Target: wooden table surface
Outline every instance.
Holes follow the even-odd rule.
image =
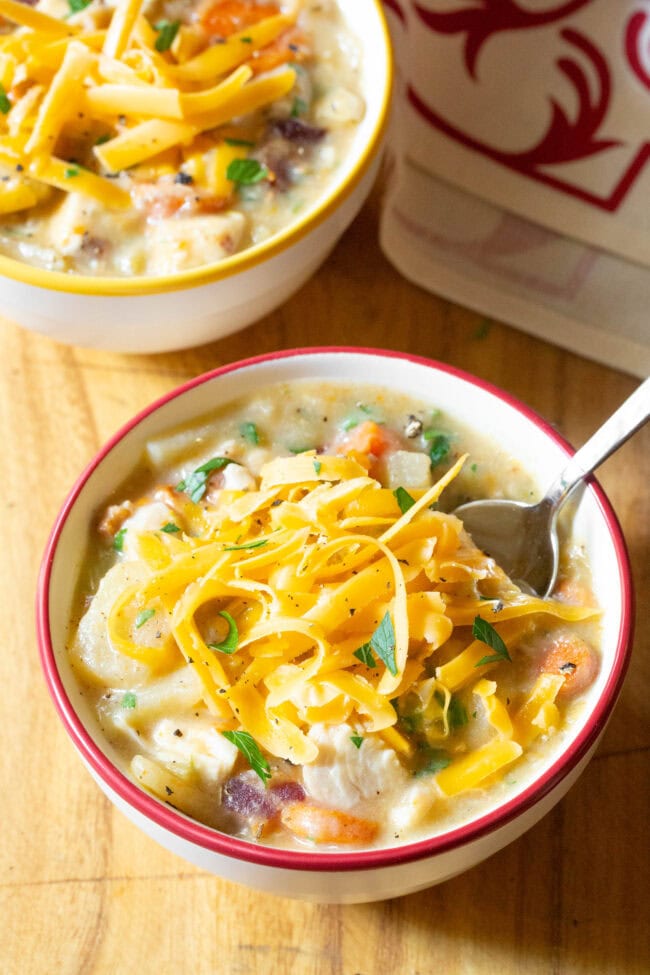
[[[638,384],[638,380],[559,349],[424,292],[397,276],[376,245],[377,200],[371,200],[320,272],[287,305],[245,331],[196,350],[139,357],[68,348],[0,321],[0,428],[3,440],[1,606],[5,629],[0,660],[3,768],[0,805],[0,974],[5,975],[320,975],[545,975],[563,973],[630,975],[650,972],[650,862],[648,857],[650,709],[650,624],[646,601],[650,580],[650,425],[601,468],[600,480],[615,507],[628,541],[638,595],[635,652],[626,685],[598,753],[569,795],[530,832],[485,863],[437,888],[393,901],[355,906],[312,905],[260,895],[209,876],[155,845],[110,805],[82,766],[55,713],[40,672],[33,623],[34,590],[40,557],[53,519],[77,474],[100,446],[133,413],[183,380],[240,357],[299,345],[352,344],[393,348],[432,357],[466,369],[510,391],[552,421],[569,440],[579,445]]]

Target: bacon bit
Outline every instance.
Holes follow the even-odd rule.
[[[98,524],[98,533],[106,540],[111,541],[127,519],[132,515],[134,508],[133,503],[126,501],[119,504],[110,505],[104,513]]]
[[[222,804],[226,809],[245,820],[249,825],[254,836],[259,839],[278,828],[282,811],[287,809],[292,804],[305,802],[305,793],[303,787],[297,782],[293,780],[278,781],[271,784],[265,789],[256,782],[251,781],[248,772],[230,778],[223,787]]]
[[[310,839],[318,843],[326,843],[339,845],[368,843],[375,839],[378,831],[378,823],[357,817],[340,810],[324,808],[304,802],[299,802],[286,807],[281,813],[281,823],[295,835]]]

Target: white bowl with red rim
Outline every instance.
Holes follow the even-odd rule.
[[[192,863],[219,876],[265,892],[323,902],[357,902],[391,898],[420,890],[468,869],[518,837],[548,812],[578,778],[597,746],[619,694],[630,658],[633,623],[633,590],[626,547],[617,518],[597,481],[590,479],[576,505],[572,534],[584,545],[591,567],[594,592],[602,609],[602,662],[599,676],[587,692],[581,712],[564,735],[560,751],[551,752],[531,781],[512,791],[508,798],[458,827],[418,841],[364,851],[285,850],[241,840],[205,827],[145,792],[125,774],[79,690],[67,659],[66,642],[76,583],[95,514],[115,488],[135,469],[147,441],[270,383],[304,380],[371,383],[443,407],[449,418],[471,427],[479,416],[481,433],[493,438],[529,472],[542,490],[573,451],[557,432],[539,416],[505,392],[477,378],[442,363],[391,351],[347,348],[287,350],[231,364],[190,381],[148,407],[115,434],[76,481],[52,529],[42,563],[37,594],[37,632],[46,683],[65,728],[85,765],[111,801],[148,835]]]
[[[381,0],[337,0],[345,24],[360,44],[360,92],[365,102],[365,114],[355,129],[351,144],[331,180],[309,205],[285,227],[264,240],[218,262],[163,275],[109,277],[45,270],[0,254],[0,275],[3,315],[26,328],[64,343],[129,353],[155,353],[200,345],[240,330],[268,314],[290,297],[318,268],[359,211],[373,185],[378,170],[388,122],[392,84],[392,53]]]

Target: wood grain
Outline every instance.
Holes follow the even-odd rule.
[[[508,389],[550,420],[571,442],[580,443],[632,390],[638,381],[451,304],[410,285],[392,270],[376,247],[377,200],[367,206],[320,272],[284,307],[247,330],[199,349],[164,355],[135,357],[64,347],[0,321],[0,427],[3,439],[1,599],[4,634],[0,665],[3,754],[0,848],[0,973],[6,975],[147,975],[151,972],[233,975],[420,975],[440,971],[450,975],[577,975],[583,973],[643,975],[650,967],[650,867],[648,859],[650,708],[650,626],[645,601],[650,581],[650,449],[650,427],[644,430],[603,467],[599,477],[617,512],[628,541],[638,595],[636,647],[627,683],[597,756],[573,790],[538,826],[483,865],[437,888],[391,902],[349,907],[308,905],[259,895],[210,877],[161,849],[137,831],[106,801],[79,762],[57,718],[40,676],[33,624],[33,600],[40,557],[54,516],[75,478],[101,444],[136,411],[183,380],[225,362],[256,353],[302,345],[349,344],[395,348],[443,360]]]

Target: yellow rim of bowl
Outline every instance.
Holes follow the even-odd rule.
[[[219,263],[206,265],[159,277],[93,277],[46,270],[0,255],[0,275],[22,283],[56,291],[97,296],[121,296],[163,293],[212,283],[249,269],[287,249],[321,224],[340,203],[347,198],[359,183],[380,147],[388,123],[393,73],[391,41],[380,0],[370,0],[374,8],[382,38],[386,73],[379,111],[371,134],[359,157],[341,185],[331,189],[309,214],[261,244],[251,247]]]

